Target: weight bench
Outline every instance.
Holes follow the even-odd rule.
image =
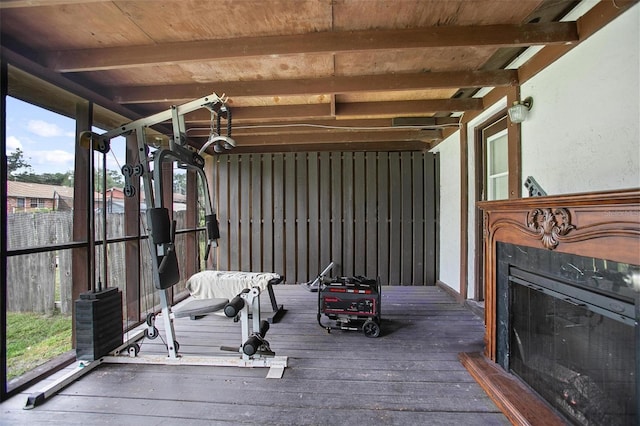
[[[268,291],[272,311],[267,318],[270,324],[277,322],[286,311],[283,306],[277,304],[273,287],[283,281],[284,277],[276,273],[229,271],[205,270],[195,274],[187,280],[186,287],[193,299],[174,311],[176,317],[184,317],[189,316],[192,320],[222,309],[221,305],[232,299],[246,289],[257,287],[262,291]]]
[[[229,299],[217,298],[211,298],[207,299],[196,299],[189,301],[183,305],[173,310],[173,314],[178,318],[189,317],[193,320],[197,319],[205,315],[223,310],[227,303],[229,303]]]

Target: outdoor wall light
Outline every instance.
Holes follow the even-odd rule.
[[[516,124],[525,121],[529,111],[532,107],[533,101],[532,97],[527,97],[521,101],[515,101],[511,107],[509,107],[508,111],[509,117],[512,123]]]

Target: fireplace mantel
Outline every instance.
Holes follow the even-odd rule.
[[[633,264],[640,264],[640,189],[613,192],[603,192],[554,196],[536,197],[508,200],[478,202],[477,206],[484,211],[484,245],[485,263],[484,267],[486,332],[485,337],[485,356],[493,361],[496,360],[496,264],[495,255],[497,242],[502,242],[591,257],[596,257],[618,262]]]
[[[472,354],[461,354],[461,361],[514,424],[561,424],[552,411],[531,392],[496,364],[497,314],[497,258],[496,251],[498,243],[506,243],[636,265],[640,264],[640,188],[620,191],[523,198],[508,200],[478,202],[476,206],[484,212],[484,273],[485,295],[485,350],[484,357]],[[510,383],[511,389],[505,391],[506,383]]]

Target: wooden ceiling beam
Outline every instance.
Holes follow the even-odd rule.
[[[233,122],[252,121],[274,121],[309,120],[320,118],[328,119],[331,118],[331,108],[330,104],[309,104],[307,105],[283,105],[271,106],[249,107],[232,107],[232,118]],[[210,120],[210,114],[208,111],[200,110],[190,115],[188,120]]]
[[[577,42],[579,38],[575,22],[554,22],[518,25],[493,25],[447,26],[394,30],[373,30],[338,32],[318,32],[303,34],[263,37],[251,37],[231,39],[168,43],[163,44],[52,51],[43,54],[45,66],[58,72],[74,72],[104,70],[174,63],[276,55],[353,52],[423,48],[474,46],[490,46],[497,47],[563,44]]]
[[[278,121],[266,123],[248,123],[234,124],[232,131],[233,135],[248,134],[267,134],[285,131],[304,133],[309,133],[322,131],[373,130],[401,131],[406,130],[434,129],[448,127],[458,128],[459,118],[455,117],[413,117],[400,119],[405,122],[395,123],[396,119],[389,118],[329,120],[316,120],[304,122]],[[195,134],[208,133],[210,129],[210,119],[198,121],[189,116],[187,134],[197,133]],[[222,121],[222,132],[225,132],[226,123]]]
[[[482,99],[472,98],[464,99],[446,99],[424,100],[405,101],[373,102],[341,103],[336,105],[336,115],[345,117],[382,116],[400,116],[420,114],[431,112],[451,112],[475,110],[483,110],[483,103]]]
[[[303,144],[343,143],[384,142],[419,141],[428,142],[441,139],[443,133],[439,130],[422,130],[418,131],[414,130],[392,131],[357,131],[341,131],[326,133],[322,132],[314,133],[298,133],[282,132],[278,134],[260,135],[232,135],[238,147],[243,146],[280,145]]]
[[[336,143],[330,142],[318,144],[319,143],[297,143],[273,145],[256,145],[238,146],[229,152],[233,154],[256,153],[260,154],[267,153],[294,152],[317,152],[338,151],[342,152],[349,151],[353,152],[360,151],[370,152],[381,151],[425,151],[431,149],[432,144],[421,141],[400,141],[390,142],[386,141],[384,142],[346,142]]]
[[[170,100],[183,100],[197,98],[204,93],[211,93],[212,87],[219,94],[225,93],[232,98],[245,97],[338,94],[346,94],[362,92],[398,91],[452,88],[468,88],[518,86],[518,70],[492,70],[490,71],[463,71],[373,75],[343,76],[324,78],[286,80],[217,82],[208,84],[189,84],[122,87],[112,88],[110,96],[113,100],[121,104],[159,102]]]
[[[55,6],[66,5],[93,3],[106,2],[112,0],[2,0],[0,3],[0,9],[19,8],[33,7],[48,6],[57,5]]]
[[[318,120],[330,120],[335,117],[337,125],[346,119],[365,118],[388,118],[406,116],[419,116],[434,112],[447,111],[458,111],[483,110],[483,99],[471,98],[463,99],[444,99],[405,101],[348,103],[337,103],[335,107],[336,117],[331,116],[331,104],[286,105],[251,107],[231,107],[233,123],[247,123],[283,121]],[[197,110],[187,115],[186,119],[188,123],[201,123],[210,122],[210,113],[205,110]],[[446,120],[446,116],[441,119]]]
[[[232,138],[256,137],[256,138],[287,134],[288,135],[296,135],[314,137],[317,135],[331,135],[350,134],[358,132],[363,133],[370,133],[372,132],[383,133],[391,137],[394,135],[402,137],[412,131],[416,138],[420,139],[419,135],[428,130],[437,130],[438,138],[441,133],[438,129],[425,129],[381,128],[377,129],[373,128],[316,128],[301,126],[287,127],[286,125],[272,128],[232,129]],[[207,127],[189,127],[187,134],[190,137],[198,137],[207,138],[211,130]],[[224,128],[221,133],[225,134]]]

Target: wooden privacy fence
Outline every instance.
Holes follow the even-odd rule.
[[[55,311],[57,302],[59,311],[64,314],[72,314],[72,249],[53,250],[47,252],[22,254],[7,257],[7,311],[12,312],[33,312],[50,314]],[[73,213],[69,211],[61,212],[8,214],[7,235],[8,250],[53,246],[72,242]],[[125,241],[107,243],[107,278],[103,278],[103,245],[96,246],[96,282],[100,280],[103,286],[118,287],[123,293],[123,307],[127,307],[125,259]],[[149,241],[145,239],[140,242],[140,253],[141,271],[139,283],[139,307],[141,312],[148,312],[159,303],[159,297],[152,281]],[[124,214],[107,214],[107,235],[110,240],[124,237]],[[101,215],[97,215],[95,226],[97,242],[102,240],[103,230]],[[185,256],[185,240],[179,236],[176,239],[176,250],[179,256]],[[181,212],[173,212],[179,229],[183,228],[185,213]],[[146,216],[141,214],[141,230],[146,228]],[[178,286],[178,291],[184,288],[184,278]],[[123,318],[129,318],[126,311]]]
[[[436,208],[435,201],[435,157],[426,152],[323,152],[319,153],[248,154],[216,156],[213,164],[214,190],[222,238],[213,265],[220,270],[271,271],[285,275],[287,283],[310,282],[331,260],[338,265],[331,275],[379,277],[384,285],[433,285],[435,281]],[[61,313],[72,313],[72,248],[7,257],[7,311],[54,312],[57,301]],[[107,243],[107,281],[102,276],[102,244],[96,247],[96,274],[105,285],[119,287],[123,292],[123,306],[135,309],[137,313],[124,313],[126,318],[135,318],[138,312],[147,312],[158,303],[158,295],[152,283],[148,240],[144,239],[139,244],[140,277],[138,294],[128,304],[126,290],[126,242]],[[72,242],[72,211],[8,215],[8,250],[60,245]],[[122,214],[107,214],[107,234],[110,239],[124,238],[124,218]],[[182,269],[186,239],[179,234],[176,239],[176,250]],[[96,215],[96,240],[102,240],[102,216]],[[185,212],[174,212],[178,230],[184,228]],[[175,290],[183,291],[185,276]],[[145,229],[145,214],[141,218],[141,229]]]
[[[322,153],[232,154],[216,157],[213,167],[214,184],[221,231],[221,242],[218,251],[217,268],[222,270],[271,271],[286,275],[286,283],[309,282],[331,261],[339,265],[332,275],[380,277],[383,285],[435,285],[436,206],[435,201],[435,156],[425,152],[320,152]]]

